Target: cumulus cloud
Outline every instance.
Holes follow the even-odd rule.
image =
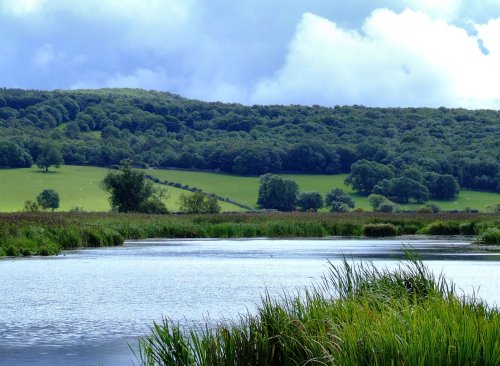
[[[499,56],[500,0],[354,0],[347,2],[333,2],[329,0],[261,0],[228,2],[224,0],[91,0],[79,1],[57,0],[0,0],[0,86],[48,89],[56,88],[124,86],[159,89],[198,99],[248,103],[282,103],[393,105],[435,105],[494,106],[498,98],[496,64]],[[385,5],[393,10],[382,10]]]
[[[273,77],[258,82],[251,98],[253,102],[326,104],[361,104],[379,106],[457,106],[498,108],[500,104],[500,72],[495,67],[500,61],[496,40],[500,37],[499,19],[483,25],[476,25],[477,35],[472,37],[463,29],[441,20],[434,20],[428,15],[408,9],[400,13],[385,9],[380,9],[373,12],[363,25],[362,31],[347,30],[324,18],[311,14],[305,14],[290,44],[285,64]],[[480,39],[485,48],[492,48],[488,54],[483,53],[478,44]]]

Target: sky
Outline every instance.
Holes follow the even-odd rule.
[[[200,100],[254,104],[359,105],[383,107],[455,107],[500,109],[500,0],[133,0],[0,0],[0,86],[46,90],[115,87],[125,87],[161,90]]]

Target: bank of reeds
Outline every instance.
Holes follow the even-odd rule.
[[[167,320],[152,326],[151,334],[140,339],[137,359],[140,365],[336,365],[500,365],[500,314],[497,308],[491,308],[474,297],[458,297],[452,284],[440,277],[436,279],[419,261],[410,261],[394,271],[380,270],[369,264],[354,265],[344,262],[344,266],[332,266],[321,284],[301,296],[285,296],[276,301],[266,293],[256,314],[242,316],[233,322],[222,322],[215,326],[195,326],[188,330],[182,329],[175,323]]]
[[[468,214],[464,213],[450,214],[426,214],[346,213],[341,214],[329,213],[247,213],[192,215],[155,215],[100,213],[83,213],[20,213],[0,214],[0,256],[35,255],[52,255],[66,249],[119,245],[126,239],[160,238],[240,238],[263,237],[276,238],[340,236],[344,237],[357,236],[405,235],[418,233],[436,235],[476,235],[480,242],[498,245],[498,232],[500,228],[500,214]]]

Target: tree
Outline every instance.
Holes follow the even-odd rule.
[[[385,197],[381,195],[377,194],[372,194],[368,196],[368,201],[374,212],[377,212],[380,205],[386,202],[389,202],[389,200]]]
[[[361,194],[366,195],[371,194],[374,187],[380,182],[385,179],[390,179],[394,177],[394,174],[388,166],[373,161],[361,160],[351,165],[351,174],[345,179],[345,183],[351,185],[354,190]]]
[[[319,209],[323,207],[323,199],[320,193],[316,192],[301,192],[298,197],[297,201],[297,205],[301,211],[306,211],[311,210],[315,212]]]
[[[181,194],[179,200],[180,210],[190,214],[205,213],[219,213],[221,209],[219,204],[217,198],[213,196],[208,196],[201,192],[196,192],[190,195]]]
[[[295,181],[271,174],[266,174],[260,177],[260,183],[258,199],[257,203],[262,207],[268,209],[276,209],[282,211],[290,211],[294,210],[299,190],[298,184]]]
[[[109,198],[111,206],[119,212],[135,212],[158,213],[167,213],[166,205],[161,200],[167,195],[165,190],[156,189],[151,182],[146,179],[145,174],[136,170],[132,169],[130,161],[123,161],[118,172],[110,171],[106,176],[101,183],[101,188],[112,195]]]
[[[54,166],[58,169],[63,162],[63,158],[61,153],[58,147],[54,143],[46,142],[41,145],[36,161],[36,163],[40,169],[45,169],[45,172],[48,172],[49,166]]]
[[[458,184],[456,180],[452,175],[448,174],[443,175],[435,173],[428,173],[425,177],[425,183],[429,191],[432,198],[439,199],[451,199],[457,196],[460,189]]]
[[[59,207],[59,195],[55,190],[51,189],[45,189],[38,195],[36,199],[39,206],[44,209],[50,209],[53,211]],[[26,208],[28,208],[27,206],[26,204]]]
[[[355,207],[355,204],[351,196],[346,193],[340,188],[336,188],[331,190],[331,191],[327,193],[325,201],[325,205],[330,208],[330,211],[335,212],[345,212]]]
[[[376,185],[373,190],[373,193],[383,195],[398,203],[408,203],[412,198],[418,203],[422,203],[428,201],[429,197],[429,191],[423,184],[405,177],[401,177],[399,178],[385,179]]]
[[[395,211],[398,208],[394,202],[383,196],[378,194],[370,194],[372,195],[368,196],[368,200],[374,212],[386,212],[386,213]]]
[[[3,167],[22,168],[27,167],[31,167],[33,162],[31,156],[26,150],[15,143],[7,140],[0,140],[0,166]]]

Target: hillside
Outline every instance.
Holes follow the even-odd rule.
[[[43,190],[49,188],[56,190],[60,196],[60,206],[59,211],[68,211],[77,207],[82,208],[87,211],[109,211],[110,207],[107,194],[99,187],[99,183],[107,173],[107,169],[93,167],[63,166],[59,169],[52,169],[48,174],[36,168],[26,169],[0,169],[0,212],[12,212],[21,210],[26,200],[35,200],[36,196]],[[173,187],[166,187],[168,194],[165,204],[170,211],[179,211],[178,201],[181,193],[190,194],[190,192]],[[243,211],[239,207],[219,201],[222,211]]]
[[[349,173],[353,163],[363,160],[373,161],[389,167],[394,177],[410,177],[428,185],[428,177],[450,175],[464,189],[500,192],[500,111],[483,110],[412,108],[368,108],[361,106],[338,106],[331,108],[316,106],[245,106],[237,104],[211,103],[187,99],[168,93],[130,89],[114,89],[59,91],[39,91],[0,89],[0,167],[27,167],[38,159],[44,140],[57,145],[67,165],[112,166],[124,159],[132,159],[136,165],[147,167],[170,167],[211,170],[234,174],[257,176],[266,172],[283,173],[289,172],[325,175]]]

